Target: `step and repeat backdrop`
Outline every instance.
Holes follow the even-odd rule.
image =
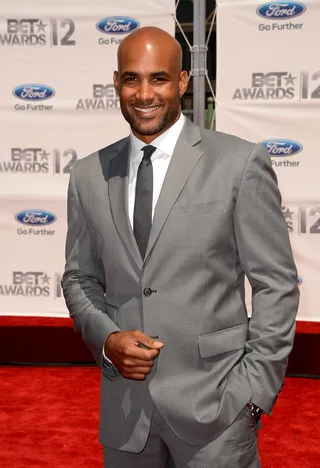
[[[119,102],[113,87],[113,72],[116,68],[116,54],[118,46],[125,36],[139,27],[151,25],[160,27],[174,34],[175,0],[135,0],[119,0],[115,2],[76,0],[64,0],[28,2],[21,0],[0,3],[0,56],[1,60],[0,113],[0,236],[0,315],[68,316],[62,295],[60,281],[64,266],[64,250],[66,231],[66,196],[70,170],[75,161],[127,135],[128,127],[121,115]]]
[[[46,0],[39,0],[35,6],[20,0],[12,0],[0,5],[0,54],[2,67],[0,93],[0,222],[1,228],[0,315],[68,316],[62,296],[60,281],[64,266],[64,249],[66,230],[66,196],[70,170],[76,160],[126,135],[129,130],[121,115],[112,80],[118,45],[125,36],[137,28],[148,25],[159,26],[174,35],[175,0],[136,0],[121,0],[107,4],[102,0],[93,0],[88,7],[87,0],[57,0],[49,5]],[[217,29],[217,129],[252,141],[264,143],[270,154],[283,196],[282,208],[286,219],[299,272],[301,300],[298,318],[305,320],[320,320],[318,293],[320,281],[320,95],[320,0],[304,2],[268,2],[233,0],[220,0],[218,4]]]
[[[269,151],[282,194],[282,209],[287,223],[299,275],[301,297],[298,320],[320,321],[319,294],[320,276],[320,67],[319,45],[320,41],[320,0],[302,2],[292,1],[267,2],[234,0],[219,0],[217,15],[217,130],[233,134],[254,142],[262,142]]]

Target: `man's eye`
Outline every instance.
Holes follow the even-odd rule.
[[[134,82],[136,79],[136,77],[129,77],[124,80],[127,82]]]
[[[160,77],[156,77],[151,81],[156,82],[162,82],[166,81],[165,78]]]

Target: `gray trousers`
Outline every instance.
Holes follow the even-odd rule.
[[[197,446],[190,446],[183,441],[171,430],[155,406],[149,436],[145,447],[141,453],[137,454],[119,451],[104,447],[104,468],[111,468],[260,468],[260,464],[257,443],[257,422],[253,419],[246,406],[241,412],[233,423],[219,437],[205,445]]]

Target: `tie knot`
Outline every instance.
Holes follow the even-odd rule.
[[[146,159],[150,159],[152,155],[155,151],[156,149],[155,147],[151,145],[148,145],[144,147],[143,146],[142,150],[144,154],[144,158]]]

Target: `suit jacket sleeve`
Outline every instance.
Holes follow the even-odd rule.
[[[297,274],[290,245],[287,227],[281,208],[281,197],[277,184],[277,179],[271,165],[269,154],[263,145],[259,144],[254,147],[248,158],[243,172],[234,214],[234,231],[241,265],[252,287],[252,315],[249,326],[249,335],[246,345],[246,352],[240,365],[245,366],[254,394],[251,401],[263,409],[266,413],[270,413],[282,384],[286,372],[288,356],[292,348],[295,331],[295,321],[299,300],[299,292],[297,284]]]
[[[107,306],[105,298],[105,278],[103,265],[98,255],[95,242],[86,221],[84,213],[77,192],[75,180],[75,169],[76,164],[71,173],[68,192],[68,230],[66,244],[66,266],[62,281],[62,286],[66,303],[71,317],[74,322],[74,328],[81,333],[82,337],[91,351],[98,365],[102,365],[102,352],[105,341],[109,335],[119,329],[107,314]]]

